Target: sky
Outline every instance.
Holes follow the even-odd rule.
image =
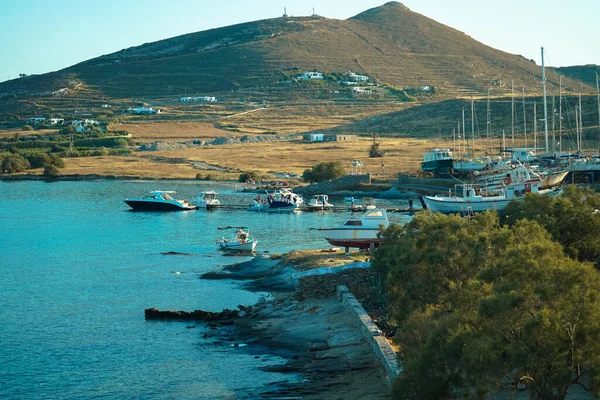
[[[336,0],[318,1],[292,0],[34,0],[0,0],[0,81],[17,78],[20,73],[39,74],[58,70],[85,60],[133,46],[175,36],[244,22],[281,16],[286,6],[288,15],[303,16],[315,13],[328,18],[346,19],[368,9],[384,4],[385,0]],[[600,25],[596,22],[600,14],[600,0],[499,0],[403,0],[404,4],[412,10],[463,32],[486,45],[514,54],[520,54],[541,64],[540,47],[545,46],[546,66],[559,66],[600,64]]]

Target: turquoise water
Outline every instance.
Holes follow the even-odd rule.
[[[323,248],[329,246],[311,227],[337,225],[349,216],[345,213],[259,214],[238,210],[175,212],[131,212],[122,199],[129,197],[140,197],[155,189],[177,190],[177,198],[194,199],[203,189],[216,189],[223,204],[248,204],[253,195],[233,191],[231,186],[203,185],[192,182],[153,182],[103,180],[90,182],[0,182],[0,398],[74,398],[78,397],[207,399],[216,398],[251,398],[266,384],[299,377],[259,371],[259,367],[282,361],[267,354],[257,358],[242,347],[219,346],[201,336],[208,329],[201,324],[189,330],[190,323],[144,321],[144,309],[151,307],[182,310],[202,309],[216,311],[256,302],[262,294],[245,291],[234,281],[206,281],[198,279],[201,274],[248,258],[222,256],[216,249],[216,226],[234,224],[247,225],[258,242],[258,250],[276,253],[305,248]],[[168,251],[192,253],[194,257],[161,255]],[[404,204],[377,202],[382,205],[399,206]]]

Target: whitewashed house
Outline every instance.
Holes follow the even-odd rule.
[[[52,126],[59,125],[63,125],[64,123],[64,119],[62,118],[51,118],[46,120],[46,124]]]
[[[346,76],[352,81],[359,82],[367,82],[369,79],[369,77],[365,75],[360,75],[350,71],[348,72],[346,72],[345,75]]]
[[[161,112],[161,110],[154,109],[150,107],[136,107],[132,108],[128,108],[127,110],[129,113],[136,114],[157,114]]]
[[[93,125],[99,125],[99,121],[88,119],[84,119],[86,120],[73,120],[71,125],[75,126],[75,128],[76,132],[81,133],[87,132]]]
[[[179,102],[217,102],[216,97],[212,96],[207,96],[191,97],[187,96],[189,97],[182,97]]]
[[[370,89],[362,87],[353,87],[352,90],[353,95],[356,96],[365,95],[369,95],[373,93],[374,92]]]
[[[32,125],[39,125],[46,122],[46,118],[42,117],[32,117],[27,120],[27,124]]]
[[[314,71],[316,72],[305,72],[301,75],[299,75],[295,78],[298,80],[320,80],[324,79],[322,73],[318,72]]]

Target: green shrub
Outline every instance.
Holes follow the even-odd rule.
[[[33,131],[34,129],[31,125],[25,124],[27,125],[23,125],[21,129],[24,131]]]
[[[22,156],[18,154],[12,154],[2,159],[1,170],[10,173],[22,172],[30,168],[30,164],[28,160]]]
[[[304,170],[302,177],[305,182],[313,183],[318,182],[326,181],[338,178],[346,174],[345,169],[343,165],[340,161],[333,161],[331,162],[324,162],[317,164],[310,169]]]
[[[51,157],[44,153],[36,153],[26,156],[26,157],[30,164],[30,167],[35,169],[36,168],[41,168],[47,165],[51,165],[52,163]]]
[[[239,182],[257,181],[261,179],[261,178],[260,174],[256,171],[248,171],[250,172],[245,172],[239,175]]]
[[[51,164],[52,165],[58,168],[64,168],[64,161],[56,154],[51,154],[49,155]]]
[[[44,167],[43,176],[48,177],[56,177],[60,175],[60,171],[59,170],[56,166],[52,165],[47,165]]]

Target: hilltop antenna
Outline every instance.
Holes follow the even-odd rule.
[[[284,11],[283,18],[287,18],[288,17],[286,7],[284,7]]]
[[[313,17],[316,16],[314,7],[312,7],[312,15]]]

